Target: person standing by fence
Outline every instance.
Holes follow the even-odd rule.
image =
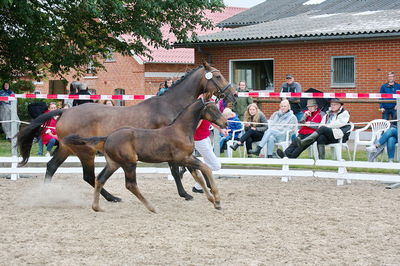
[[[380,89],[380,93],[385,94],[396,94],[396,91],[400,90],[400,84],[396,83],[395,80],[395,73],[393,72],[389,72],[388,75],[388,82],[382,85]],[[379,109],[382,113],[382,119],[387,119],[385,120],[393,119],[391,120],[396,119],[396,113],[395,106],[396,108],[396,103],[390,103],[382,102],[384,103],[380,103],[380,109]],[[391,99],[389,100],[393,100],[395,99]]]
[[[281,86],[281,92],[300,93],[302,90],[300,83],[294,81],[294,76],[290,74],[286,74],[286,82],[284,82]],[[290,97],[286,99],[290,102],[290,107],[296,117],[298,121],[300,121],[303,115],[302,110],[300,104],[300,99],[298,98],[294,98]],[[282,98],[282,100],[283,100],[287,98]]]
[[[11,120],[11,111],[12,113],[11,106],[11,102],[9,101],[0,101],[0,121],[9,121]],[[0,91],[0,96],[5,97],[7,97],[12,95],[15,93],[10,89],[10,85],[9,82],[5,81],[2,86],[2,88]],[[4,123],[2,122],[1,125],[6,138],[9,142],[13,136],[12,137],[11,128],[11,122],[6,122]]]
[[[249,104],[253,103],[253,99],[250,97],[238,97],[235,102],[233,107],[232,111],[236,113],[241,121],[243,121],[245,113]],[[248,92],[247,87],[246,81],[243,80],[239,82],[239,87],[237,88],[237,92]]]

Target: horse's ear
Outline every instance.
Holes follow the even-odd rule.
[[[203,64],[204,68],[208,71],[210,71],[211,67],[208,63],[207,61],[203,60]]]

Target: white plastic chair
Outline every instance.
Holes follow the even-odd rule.
[[[239,133],[239,137],[241,136],[244,131],[244,124],[241,124],[241,128],[236,130],[232,131],[232,137],[231,139],[227,141],[227,154],[229,158],[232,158],[233,156],[233,150],[229,147],[238,141],[235,140],[235,138],[236,133]],[[241,157],[245,158],[246,156],[246,151],[245,144],[243,144],[243,146],[238,146],[240,158]],[[241,150],[243,151],[240,151]]]
[[[294,133],[293,131],[289,131],[286,133],[286,137],[284,141],[280,142],[274,143],[274,147],[280,147],[283,151],[287,149],[289,146],[291,142],[291,137]],[[267,148],[267,143],[262,149],[260,153],[261,154],[263,154],[266,158]],[[257,144],[260,142],[255,142],[253,143]]]
[[[289,146],[291,142],[291,136],[295,133],[292,131],[288,131],[286,134],[286,139],[282,142],[275,143],[275,146],[281,147],[283,151],[287,149]]]
[[[347,149],[348,156],[349,160],[351,160],[351,156],[348,144],[347,143],[343,143],[343,138],[341,138],[338,143],[333,143],[325,145],[326,147],[331,148],[332,154],[334,158],[332,159],[337,160],[342,160],[342,153],[343,147]],[[317,142],[314,142],[313,145],[313,151],[315,159],[317,160],[319,155],[318,153]],[[354,124],[352,123],[350,123],[350,129],[345,133],[352,132],[354,129]]]
[[[356,156],[357,148],[358,145],[369,146],[374,144],[376,140],[380,137],[385,130],[389,129],[390,125],[390,122],[386,120],[382,119],[371,120],[365,127],[355,130],[354,147],[353,157],[353,161],[354,161]],[[371,128],[372,132],[371,139],[367,140],[360,140],[360,133],[367,130],[369,128]]]

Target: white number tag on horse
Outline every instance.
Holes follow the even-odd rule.
[[[213,75],[211,72],[207,72],[205,75],[205,78],[208,80],[212,79]]]

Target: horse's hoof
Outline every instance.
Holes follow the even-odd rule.
[[[92,209],[96,212],[103,212],[105,211],[98,206],[96,206],[92,205]]]
[[[112,197],[105,199],[110,202],[120,202],[123,200],[121,198],[117,197]]]
[[[188,200],[193,200],[193,196],[189,195],[191,194],[187,194],[184,196],[185,200],[190,201]]]
[[[221,206],[220,202],[215,202],[214,207],[216,208],[214,209],[221,210],[222,209]]]

